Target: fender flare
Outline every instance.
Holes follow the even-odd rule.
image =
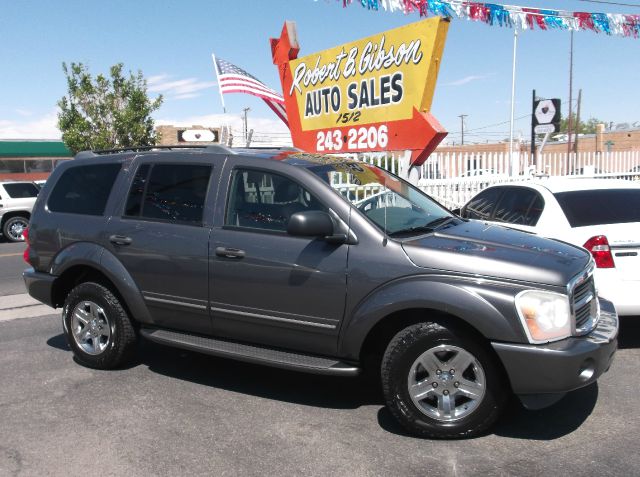
[[[422,276],[393,281],[375,290],[356,307],[350,319],[345,322],[339,345],[339,354],[358,361],[361,349],[370,331],[384,318],[394,313],[412,309],[430,309],[452,315],[462,320],[490,340],[510,342],[526,342],[526,337],[519,321],[515,315],[509,318],[477,291],[478,287],[470,282],[466,286],[463,282],[447,283],[440,277],[426,277]],[[503,300],[513,296],[505,293]]]
[[[52,262],[50,273],[56,276],[60,276],[71,267],[81,265],[93,268],[106,276],[116,288],[135,320],[142,323],[153,324],[153,320],[140,291],[130,274],[114,254],[97,244],[89,242],[76,242],[64,248],[56,255]]]

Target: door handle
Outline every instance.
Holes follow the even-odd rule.
[[[129,245],[132,243],[132,239],[130,237],[119,235],[112,235],[108,238],[110,242],[116,245]]]
[[[228,258],[235,258],[240,259],[245,257],[245,251],[240,249],[221,247],[216,247],[215,252],[216,255],[221,257]]]

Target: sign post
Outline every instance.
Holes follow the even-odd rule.
[[[448,133],[429,112],[431,105],[449,22],[437,17],[418,22],[304,57],[298,58],[299,46],[294,22],[285,22],[280,38],[271,39],[273,62],[278,68],[294,146],[308,152],[323,153],[346,153],[384,151],[411,151],[410,166],[420,166]]]

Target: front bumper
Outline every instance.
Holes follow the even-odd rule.
[[[520,396],[526,407],[537,408],[552,404],[563,396],[566,392],[586,386],[596,381],[610,366],[617,348],[618,316],[612,303],[600,298],[601,314],[597,327],[588,335],[571,338],[543,345],[534,345],[503,343],[491,343],[501,360],[509,378],[513,392]]]
[[[43,303],[54,308],[52,292],[54,281],[59,277],[44,273],[35,271],[33,268],[28,268],[23,273],[23,277],[28,292],[30,296]]]

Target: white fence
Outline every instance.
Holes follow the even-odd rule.
[[[622,152],[606,152],[598,153],[590,152],[570,153],[552,153],[538,154],[535,159],[530,153],[516,152],[513,156],[513,162],[510,166],[509,154],[504,152],[456,153],[433,153],[420,168],[420,179],[441,179],[459,177],[476,177],[482,175],[502,175],[543,174],[551,176],[578,175],[613,175],[620,176],[637,173],[640,169],[640,151],[624,151]]]
[[[529,180],[537,177],[554,176],[580,176],[608,178],[640,179],[640,151],[626,151],[624,152],[562,154],[554,153],[538,155],[534,164],[530,154],[520,153],[515,155],[512,169],[509,165],[509,157],[507,153],[483,153],[473,154],[433,153],[418,170],[418,174],[414,178],[421,189],[449,208],[460,207],[476,194],[490,185],[505,182]],[[399,155],[390,152],[353,155],[359,159],[378,166],[397,174],[400,164]]]

